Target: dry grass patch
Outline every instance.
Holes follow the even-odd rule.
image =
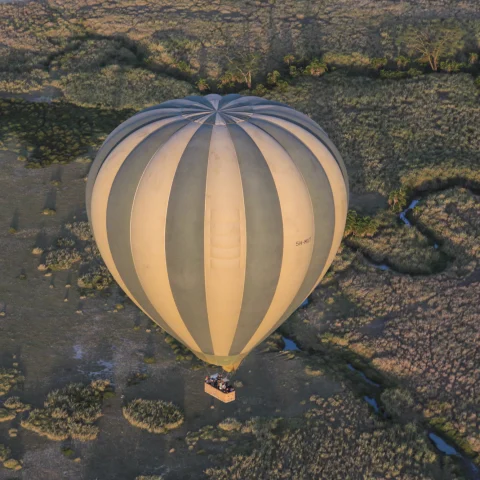
[[[135,399],[123,408],[123,415],[132,425],[148,431],[152,433],[166,433],[170,430],[178,427],[184,422],[184,416],[180,409],[171,402],[167,402],[160,400],[155,400]]]
[[[96,439],[100,429],[93,423],[101,416],[102,400],[112,389],[108,380],[96,380],[87,386],[80,384],[71,384],[62,389],[56,390],[48,394],[43,409],[36,409],[32,411],[27,419],[21,422],[22,427],[35,432],[52,440],[62,441],[70,438],[84,441]]]

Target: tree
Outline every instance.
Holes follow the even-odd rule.
[[[305,71],[304,71],[306,75],[316,76],[320,76],[324,74],[328,70],[327,66],[325,62],[317,59],[315,57],[305,69]]]
[[[267,84],[273,86],[277,85],[277,83],[281,76],[279,72],[276,70],[275,70],[272,72],[267,74]]]
[[[202,92],[206,91],[210,89],[210,87],[206,79],[202,78],[200,78],[196,84],[197,87],[200,92]]]
[[[224,74],[220,78],[219,86],[232,86],[236,83],[242,83],[246,84],[248,89],[252,89],[252,79],[259,70],[260,64],[260,55],[255,52],[243,51],[238,51],[234,54],[226,54],[225,57],[228,62],[228,67]]]
[[[246,85],[248,89],[252,89],[254,79],[260,70],[261,66],[262,53],[259,49],[260,39],[254,37],[245,25],[243,34],[233,37],[232,32],[223,26],[221,21],[212,24],[212,30],[209,35],[209,42],[212,47],[212,51],[216,51],[216,55],[223,70],[223,74],[219,78],[218,87],[220,88],[228,86],[231,87],[238,83]]]
[[[426,26],[420,30],[411,26],[404,34],[403,40],[409,50],[413,53],[421,54],[421,59],[427,62],[433,71],[438,71],[439,65],[441,58],[452,56],[464,46],[463,37],[463,32],[459,29],[452,26],[447,26],[437,23]]]

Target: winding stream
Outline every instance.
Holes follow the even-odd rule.
[[[443,455],[457,457],[465,469],[469,473],[468,477],[472,480],[480,480],[480,473],[479,469],[470,458],[460,453],[444,439],[435,433],[429,431],[428,436],[439,452]],[[377,402],[378,394],[380,390],[376,390],[374,396],[364,395],[363,399],[373,410],[375,414],[387,419],[388,416],[383,407]],[[354,367],[351,363],[347,363],[347,368],[351,371],[359,375],[365,383],[372,386],[376,389],[382,389],[382,385],[379,384],[368,378],[364,372]],[[292,339],[282,336],[282,339],[284,343],[283,351],[302,351]]]
[[[366,263],[379,270],[384,271],[394,271],[401,274],[416,275],[429,275],[442,272],[454,258],[442,250],[441,244],[435,234],[426,228],[416,224],[412,219],[408,220],[408,214],[414,210],[422,199],[430,195],[446,190],[457,187],[466,189],[474,196],[478,195],[479,190],[477,186],[464,186],[470,183],[466,180],[462,182],[455,180],[433,189],[427,190],[419,190],[414,193],[413,197],[407,207],[403,211],[399,213],[399,220],[408,227],[413,227],[418,229],[427,239],[429,243],[435,250],[439,251],[441,258],[437,265],[432,265],[433,271],[429,273],[406,272],[398,270],[385,259],[380,263],[374,260],[365,252],[360,248],[353,245],[345,239],[346,244],[355,251],[360,251],[362,254]]]
[[[445,455],[450,456],[454,456],[458,457],[471,474],[472,478],[476,480],[480,478],[480,472],[477,466],[468,458],[460,454],[454,447],[450,445],[443,439],[434,433],[432,431],[428,436],[438,450]]]
[[[408,226],[411,227],[412,225],[410,221],[406,218],[407,213],[415,208],[418,203],[421,200],[419,199],[414,199],[406,209],[399,214],[399,218]]]
[[[355,368],[352,364],[348,363],[347,366],[350,370],[355,372],[360,375],[365,382],[373,386],[377,387],[377,388],[381,386],[381,385],[373,381],[366,376],[362,371]]]

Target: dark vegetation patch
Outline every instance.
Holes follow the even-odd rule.
[[[478,222],[478,197],[474,192],[464,188],[452,188],[435,192],[419,192],[423,195],[417,198],[414,208],[406,213],[407,224],[399,219],[397,204],[392,204],[392,211],[381,211],[372,217],[359,215],[355,210],[349,210],[344,238],[344,243],[355,251],[359,251],[371,262],[378,266],[384,266],[395,271],[413,275],[439,273],[450,265],[459,273],[474,270],[477,264],[478,248],[476,237],[480,229]]]
[[[83,293],[108,289],[114,282],[113,278],[104,263],[92,235],[88,222],[82,221],[78,221],[65,224],[60,235],[47,250],[40,252],[35,246],[32,251],[35,254],[43,253],[43,261],[38,268],[43,271],[48,270],[63,270],[75,268],[79,269],[77,284]]]
[[[99,427],[93,424],[102,416],[102,402],[107,393],[113,391],[108,380],[94,380],[90,385],[72,384],[48,394],[43,409],[35,409],[31,411],[28,417],[21,422],[22,427],[53,440],[60,441],[70,438],[84,441],[93,440],[98,437]]]
[[[123,408],[123,415],[132,425],[148,431],[152,433],[166,433],[170,430],[177,428],[184,422],[184,416],[180,409],[171,402],[167,402],[160,400],[155,400],[135,399]]]
[[[364,268],[354,260],[343,273],[324,280],[319,288],[312,293],[310,306],[296,312],[282,328],[306,351],[325,352],[324,358],[335,358],[335,352],[366,373],[369,378],[385,387],[397,389],[377,399],[389,407],[394,417],[408,418],[412,410],[423,417],[423,422],[478,463],[480,448],[478,433],[478,399],[474,390],[480,374],[476,359],[480,320],[476,300],[479,291],[478,274],[479,198],[474,192],[459,187],[425,195],[411,213],[411,218],[415,223],[410,229],[421,226],[433,234],[453,259],[447,270],[441,274],[425,276],[410,276]],[[368,239],[374,249],[383,245],[380,228],[376,237],[358,237],[361,241]],[[406,408],[414,401],[413,409]],[[358,357],[365,360],[359,363]]]
[[[184,363],[188,365],[191,370],[199,370],[206,367],[212,367],[217,368],[216,366],[210,365],[201,360],[197,357],[186,347],[158,326],[158,330],[164,337],[165,341],[171,348],[173,352],[176,356],[176,361]]]
[[[95,72],[75,73],[63,77],[57,85],[61,88],[67,101],[71,102],[77,105],[120,109],[131,108],[140,109],[175,98],[182,98],[196,93],[194,87],[188,83],[160,74],[155,73],[144,69],[124,67],[116,65],[111,65]]]
[[[446,183],[453,178],[463,178],[464,182],[480,183],[480,129],[480,112],[478,108],[478,92],[470,76],[461,74],[452,76],[430,75],[415,79],[395,82],[333,74],[318,80],[303,80],[281,92],[269,92],[268,98],[286,103],[308,114],[326,130],[342,154],[348,169],[351,190],[358,192],[379,192],[388,196],[391,192],[402,188],[408,192],[428,188],[428,184]],[[442,92],[448,92],[448,100],[438,95]]]
[[[19,369],[15,367],[11,368],[0,367],[0,396],[8,393],[11,389],[16,387],[19,383],[23,382],[24,378]]]
[[[346,232],[344,243],[355,251],[360,251],[368,260],[376,265],[382,265],[395,271],[412,275],[429,274],[444,270],[450,257],[437,247],[431,239],[423,234],[414,226],[408,226],[398,221],[398,217],[394,214],[389,212],[382,212],[373,218],[369,217],[363,217],[359,226],[351,226]]]
[[[120,111],[104,109],[86,108],[65,102],[43,103],[28,102],[18,99],[0,99],[0,109],[3,113],[0,117],[0,148],[16,151],[19,155],[25,157],[27,168],[38,168],[55,163],[65,164],[86,155],[94,148],[98,148],[107,135],[123,121],[132,115],[133,111]]]
[[[318,478],[341,479],[346,478],[353,472],[366,472],[370,475],[384,478],[405,476],[419,479],[438,478],[443,475],[454,474],[451,462],[441,465],[426,436],[415,424],[397,425],[377,419],[369,414],[367,405],[346,391],[327,399],[313,395],[310,399],[310,406],[303,418],[291,419],[253,419],[234,431],[235,436],[248,436],[249,442],[232,439],[234,443],[230,451],[216,458],[218,466],[206,470],[208,478],[219,480],[236,478],[280,479],[287,478]],[[215,440],[214,429],[198,432],[204,449],[211,450],[210,441]],[[349,455],[343,455],[344,449],[348,449]]]

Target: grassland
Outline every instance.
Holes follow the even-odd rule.
[[[132,0],[92,1],[50,0],[43,2],[0,4],[0,154],[5,174],[0,171],[0,190],[9,197],[2,204],[0,303],[0,395],[6,395],[0,406],[0,479],[10,478],[18,468],[37,480],[52,480],[61,474],[73,479],[147,479],[342,478],[455,479],[470,474],[450,457],[439,456],[425,434],[433,430],[478,463],[480,456],[478,386],[479,260],[480,111],[479,106],[480,7],[475,0],[328,2],[323,0],[214,2]],[[97,148],[113,128],[137,111],[170,98],[210,92],[254,94],[285,102],[309,115],[326,130],[343,155],[349,172],[352,197],[346,236],[333,265],[306,308],[299,311],[247,359],[235,382],[239,399],[232,405],[221,406],[202,395],[203,365],[171,337],[161,334],[120,292],[101,259],[84,217],[83,178]],[[419,33],[450,39],[437,59],[415,48]],[[101,374],[113,381],[119,394],[104,407],[101,400],[111,394],[102,382],[90,383]],[[282,334],[291,335],[303,352],[283,352]],[[414,198],[421,201],[406,215],[413,226],[405,226],[397,216]],[[378,386],[357,386],[360,375],[346,366],[362,369]],[[366,404],[364,395],[371,395],[379,403],[379,414]],[[54,288],[59,279],[65,283],[66,293]]]
[[[478,219],[480,208],[477,196],[467,190],[456,188],[424,196],[412,215],[420,227],[433,234],[454,260],[442,274],[414,277],[376,269],[362,263],[361,258],[354,258],[347,272],[324,281],[324,285],[313,294],[313,306],[297,314],[292,326],[304,348],[320,348],[322,342],[364,358],[373,369],[384,374],[386,379],[407,389],[429,424],[443,432],[478,461],[480,450],[478,431],[478,398],[475,387],[480,378],[478,365],[479,317],[476,305],[480,290],[478,279]],[[372,248],[382,252],[386,248],[380,232],[370,240]],[[396,254],[394,244],[389,256],[386,260],[394,264]],[[406,244],[405,251],[414,254]]]
[[[225,442],[242,444],[241,437],[254,437],[250,442],[250,447],[236,453],[234,447],[229,462],[225,467],[211,468],[206,471],[208,478],[219,480],[252,478],[265,479],[297,479],[310,478],[333,479],[356,478],[457,478],[451,464],[439,466],[437,455],[432,450],[427,440],[413,423],[403,427],[395,426],[370,417],[366,403],[362,403],[348,392],[343,392],[327,399],[313,395],[310,400],[312,406],[301,419],[291,420],[276,419],[272,420],[254,419],[248,422]],[[204,440],[201,445],[208,449],[209,440]],[[343,455],[346,448],[350,454]]]
[[[408,80],[376,80],[364,77],[354,78],[340,74],[331,74],[318,80],[306,79],[288,88],[282,93],[276,92],[266,96],[287,103],[308,114],[324,127],[341,152],[348,169],[351,189],[355,192],[374,191],[388,196],[392,191],[403,187],[410,190],[425,190],[454,179],[477,184],[480,180],[478,165],[480,148],[477,127],[480,123],[478,104],[478,91],[470,75],[430,75]]]

